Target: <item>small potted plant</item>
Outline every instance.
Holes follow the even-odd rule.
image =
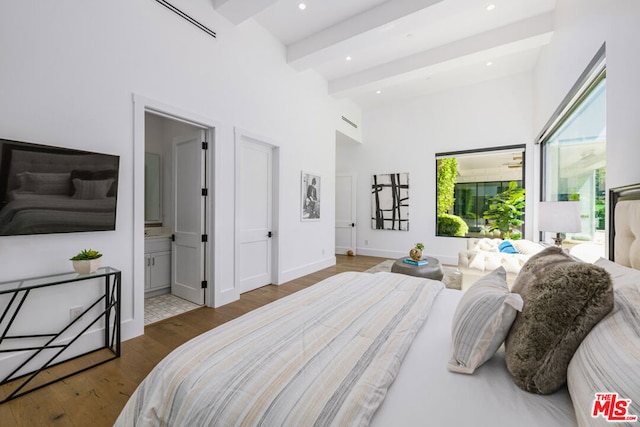
[[[422,252],[425,246],[421,243],[417,243],[414,248],[411,249],[409,254],[412,259],[416,261],[418,261],[422,259]]]
[[[99,268],[101,261],[102,254],[95,250],[91,249],[87,250],[86,249],[69,259],[72,260],[74,270],[78,273],[83,274],[93,273]]]

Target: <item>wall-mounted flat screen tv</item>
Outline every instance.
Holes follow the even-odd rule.
[[[119,156],[84,151],[10,140],[0,139],[0,236],[59,233],[115,230],[119,166]]]

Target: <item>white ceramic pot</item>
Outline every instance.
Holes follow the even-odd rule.
[[[76,272],[80,274],[87,274],[95,272],[100,266],[101,262],[101,258],[90,260],[76,260],[72,261],[73,267]]]

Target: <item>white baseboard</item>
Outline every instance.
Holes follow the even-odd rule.
[[[407,256],[406,252],[395,251],[391,251],[382,249],[362,248],[357,248],[357,255],[371,256],[384,258],[395,259]]]
[[[331,256],[331,257],[312,263],[295,268],[290,270],[284,271],[280,274],[280,281],[276,284],[281,284],[315,272],[319,270],[333,266],[336,264],[336,260],[335,256]]]

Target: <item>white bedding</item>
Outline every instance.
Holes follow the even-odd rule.
[[[125,407],[116,422],[117,426],[227,426],[232,425],[255,426],[346,426],[367,425],[395,376],[401,361],[416,333],[427,317],[433,302],[445,285],[440,282],[392,273],[371,274],[350,272],[339,274],[236,319],[197,337],[174,350],[142,382]]]
[[[445,288],[438,295],[427,320],[415,338],[385,399],[372,419],[371,427],[406,426],[467,426],[482,427],[573,426],[577,424],[571,400],[566,387],[551,395],[538,395],[526,392],[517,387],[506,369],[502,350],[476,371],[472,376],[447,371],[447,363],[451,355],[451,322],[455,308],[462,296],[462,292]]]

